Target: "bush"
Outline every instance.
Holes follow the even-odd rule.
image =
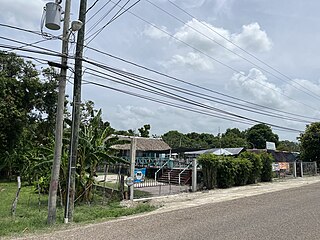
[[[252,172],[252,170],[253,164],[247,159],[234,159],[233,162],[233,167],[235,171],[234,178],[234,182],[236,186],[242,186],[247,184],[248,182],[248,180]]]
[[[201,154],[197,159],[200,165],[202,165],[203,176],[204,186],[206,186],[207,189],[212,189],[214,188],[216,184],[217,169],[218,163],[219,165],[219,160],[216,155],[212,154]]]
[[[252,164],[251,170],[249,174],[248,181],[247,183],[250,184],[257,183],[260,179],[261,178],[262,162],[260,156],[257,154],[249,152],[242,152],[239,157],[245,159],[249,160]]]
[[[260,153],[260,157],[262,162],[261,181],[264,182],[268,182],[272,181],[272,163],[274,159],[273,159],[272,155],[265,152],[261,154]]]
[[[224,157],[219,162],[217,170],[217,186],[220,188],[226,188],[230,187],[234,185],[235,167],[234,159],[232,159]]]

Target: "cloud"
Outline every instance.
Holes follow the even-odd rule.
[[[159,28],[163,30],[163,31],[162,31],[150,25],[151,26],[147,26],[144,30],[143,33],[144,35],[153,39],[158,39],[169,38],[169,35],[163,32],[164,31],[167,32],[168,32],[167,28],[164,26],[160,26]]]
[[[288,106],[288,100],[283,94],[283,90],[275,85],[269,82],[266,76],[258,69],[252,68],[247,75],[244,73],[235,73],[231,79],[231,83],[228,87],[242,96],[246,96],[245,99],[251,100],[257,103],[271,107],[280,109]]]
[[[40,22],[43,10],[45,3],[41,0],[14,0],[16,1],[8,0],[1,0],[1,14],[0,18],[1,22],[5,22],[9,24],[21,27],[33,29],[40,29]]]
[[[209,58],[205,58],[198,53],[190,52],[184,55],[180,55],[178,54],[173,56],[171,60],[169,62],[165,62],[164,61],[163,66],[168,67],[176,66],[181,67],[185,67],[199,70],[208,71],[213,69],[213,65]]]
[[[269,51],[272,47],[272,42],[268,37],[265,31],[261,30],[260,25],[257,23],[250,23],[252,24],[242,26],[242,32],[239,34],[235,34],[233,37],[233,42],[239,45],[243,48],[252,52],[260,52]]]
[[[202,70],[212,70],[213,68],[212,60],[209,59],[207,55],[211,56],[218,60],[223,59],[223,62],[231,61],[239,58],[230,51],[240,52],[232,42],[249,51],[254,52],[261,52],[268,51],[272,48],[272,43],[265,31],[261,30],[259,23],[250,23],[252,24],[242,26],[242,31],[238,33],[232,33],[227,29],[221,27],[217,27],[204,21],[200,22],[193,18],[177,30],[173,35],[177,40],[173,41],[177,46],[170,60],[168,60],[166,66],[170,68],[170,64],[177,66],[178,62],[180,67],[189,67]],[[148,28],[145,34],[148,33],[148,37],[159,38],[163,38],[163,32],[159,33],[152,28]],[[181,41],[185,43],[184,45]],[[226,48],[230,50],[229,52]]]

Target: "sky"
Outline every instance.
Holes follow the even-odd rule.
[[[87,37],[105,25],[119,9],[115,4],[117,0],[109,1],[100,0],[88,11],[86,25],[86,45],[184,81],[184,83],[145,70],[85,48],[84,57],[121,70],[130,72],[157,80],[161,84],[171,84],[172,89],[164,88],[158,90],[173,97],[183,96],[185,99],[199,102],[196,106],[155,95],[94,76],[89,72],[96,71],[105,71],[86,63],[84,69],[83,79],[105,85],[117,89],[145,95],[177,104],[184,105],[184,110],[128,95],[120,92],[90,84],[82,84],[82,101],[92,100],[97,108],[102,109],[104,120],[109,121],[114,128],[124,130],[132,129],[136,130],[145,124],[151,124],[151,134],[159,136],[171,130],[177,130],[183,133],[193,132],[217,134],[231,128],[248,129],[258,122],[264,122],[271,125],[274,132],[279,135],[280,140],[296,141],[300,131],[304,131],[306,124],[320,119],[319,105],[320,101],[319,60],[320,22],[318,12],[320,2],[316,0],[303,1],[299,0],[238,0],[171,0],[142,0],[133,7],[107,26],[91,41]],[[2,12],[0,16],[0,23],[40,32],[43,8],[48,1],[38,0],[0,0]],[[41,36],[0,26],[1,36],[27,43],[31,43],[44,39]],[[61,40],[52,39],[36,45],[61,52]],[[78,19],[79,1],[72,0],[71,20]],[[33,56],[59,62],[59,57],[42,56],[15,50],[17,54]],[[240,108],[248,108],[248,102],[258,104],[260,112],[271,114],[267,115],[253,113],[258,106],[250,104],[249,111]],[[21,44],[0,38],[0,44],[21,46]],[[52,31],[43,27],[43,31],[56,36],[62,35],[62,31]],[[69,55],[74,56],[75,44],[70,42]],[[72,96],[72,84],[68,82],[67,95]],[[107,11],[111,11],[103,21],[97,22]],[[38,69],[48,65],[35,62]],[[284,115],[302,120],[282,119]],[[278,128],[279,126],[296,130],[290,131]],[[221,111],[232,115],[221,117]],[[96,0],[88,0],[89,8]],[[199,93],[202,98],[193,96],[194,92]],[[125,4],[127,0],[121,0],[119,5]],[[74,81],[71,72],[69,82]],[[250,118],[257,121],[248,123]],[[136,2],[131,0],[127,6]],[[65,0],[60,4],[64,8]],[[72,66],[73,60],[68,62]]]

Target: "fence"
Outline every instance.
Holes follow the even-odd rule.
[[[317,170],[317,166],[316,162],[278,162],[272,164],[272,169],[275,175],[274,177],[278,178],[291,177],[296,177],[311,176],[315,175],[320,172],[318,171]]]

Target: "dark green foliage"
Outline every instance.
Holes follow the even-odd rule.
[[[301,154],[300,159],[304,161],[316,161],[319,166],[320,162],[320,149],[319,145],[320,141],[320,122],[316,122],[306,126],[306,129],[304,133],[301,133],[299,139],[301,143],[300,146],[301,151],[300,152]]]
[[[235,173],[234,178],[234,182],[236,186],[242,186],[247,184],[248,182],[248,180],[252,171],[253,164],[247,159],[235,159],[233,160],[231,159]]]
[[[265,153],[261,153],[260,156],[262,163],[261,180],[263,182],[268,182],[272,181],[272,163],[274,160],[271,154],[264,152]]]
[[[266,147],[266,141],[273,142],[275,142],[276,146],[278,145],[278,141],[279,139],[278,135],[273,133],[271,127],[270,127],[265,124],[258,124],[252,127],[253,128],[248,129],[247,134],[246,132],[247,141],[253,144],[255,148],[261,149],[265,149]]]
[[[237,128],[230,129],[230,128],[226,130],[225,134],[222,134],[221,139],[221,146],[224,148],[243,147],[244,147],[247,145],[244,132],[242,132]]]
[[[262,167],[262,162],[260,156],[257,154],[249,152],[242,152],[239,157],[245,159],[249,160],[252,164],[252,166],[251,170],[249,174],[248,180],[248,184],[250,184],[257,183],[260,179]]]
[[[286,140],[282,141],[279,141],[279,145],[277,146],[277,150],[282,151],[294,152],[298,152],[300,151],[300,147],[299,143]]]
[[[8,54],[0,51],[0,147],[0,172],[1,176],[12,178],[11,176],[19,173],[23,173],[26,166],[27,155],[31,153],[35,154],[37,147],[46,145],[54,131],[54,124],[57,93],[56,88],[57,88],[56,73],[51,69],[47,69],[43,71],[45,79],[41,80],[39,74],[31,62],[26,62],[21,58],[12,53]]]
[[[205,185],[207,189],[213,189],[216,185],[217,169],[219,162],[219,160],[216,155],[210,154],[203,154],[198,157],[198,161],[202,166],[203,175],[204,185]]]
[[[149,133],[151,128],[150,124],[145,124],[144,126],[138,129],[139,132],[141,137],[145,137],[147,138],[149,137]]]
[[[217,186],[220,188],[227,188],[233,186],[235,183],[235,175],[236,171],[234,161],[234,159],[228,158],[224,157],[226,158],[221,159],[219,162],[217,170]]]

